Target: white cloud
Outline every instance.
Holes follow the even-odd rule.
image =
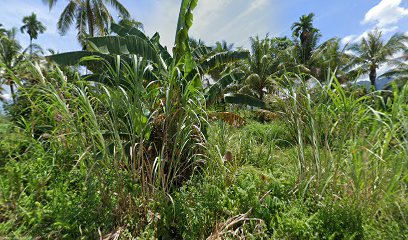
[[[349,35],[343,38],[341,42],[342,44],[351,43],[355,43],[359,42],[368,35],[369,32],[375,29],[381,31],[384,35],[395,32],[399,29],[398,25],[399,21],[408,16],[408,9],[400,7],[402,0],[381,0],[377,5],[372,8],[366,13],[364,18],[362,22],[364,24],[375,24],[373,29],[368,29],[359,35]]]
[[[252,23],[256,20],[253,18],[249,21],[245,20],[248,16],[251,16],[256,14],[261,13],[262,8],[265,8],[268,3],[266,0],[253,0],[250,5],[246,4],[247,5],[245,11],[242,12],[230,19],[228,23],[220,28],[216,31],[216,35],[221,35],[229,32],[230,31],[238,31],[242,32],[244,26],[248,27],[249,24],[254,24]],[[246,37],[248,38],[251,36],[249,35]],[[259,16],[257,15],[257,17],[261,17]]]
[[[224,1],[216,0],[208,0],[206,1],[199,1],[194,18],[195,18],[194,27],[194,28],[201,29],[206,27],[210,25],[213,20],[214,22],[214,18],[218,18],[227,7],[232,1],[233,0],[222,0]]]
[[[367,12],[363,21],[364,24],[371,23],[375,23],[377,27],[385,27],[394,24],[398,23],[401,19],[408,16],[408,9],[404,8],[400,6],[402,0],[382,0],[381,2],[372,8]]]
[[[141,19],[145,27],[144,27],[147,34],[150,35],[154,34],[155,32],[159,32],[161,37],[161,42],[165,45],[170,47],[173,45],[176,27],[179,8],[179,4],[174,1],[170,0],[164,0],[160,1],[158,0],[154,0],[149,8],[150,12],[151,11],[149,16],[146,16],[146,19]]]
[[[277,32],[276,21],[271,18],[276,17],[275,8],[269,7],[277,0],[201,0],[194,12],[194,22],[190,34],[192,37],[201,39],[210,45],[218,41],[225,40],[238,46],[243,45],[248,41],[249,37],[259,34],[265,34],[268,32]],[[160,33],[162,42],[169,47],[173,45],[179,9],[179,5],[178,1],[170,0],[155,0],[151,8],[152,13],[141,21],[145,23],[146,32],[150,35],[157,31]]]
[[[355,35],[350,35],[346,36],[341,39],[341,43],[342,45],[346,45],[346,44],[354,42],[354,40],[355,40],[357,36]]]
[[[200,0],[198,5],[194,12],[194,23],[190,33],[191,37],[203,39],[209,46],[217,41],[225,40],[230,43],[235,43],[235,46],[247,46],[249,42],[249,37],[256,35],[265,35],[268,31],[273,35],[277,35],[279,28],[279,12],[276,7],[279,3],[278,0]],[[36,12],[39,18],[47,27],[46,33],[41,35],[36,42],[45,48],[51,48],[56,49],[62,52],[81,48],[76,41],[76,32],[74,27],[63,37],[59,36],[56,26],[59,15],[67,4],[66,1],[60,1],[50,13],[48,6],[44,4],[25,0],[0,0],[3,6],[2,10],[1,21],[6,27],[21,26],[22,17],[31,14],[31,12]],[[170,48],[173,46],[178,15],[180,4],[180,0],[141,0],[136,3],[130,0],[122,0],[134,17],[144,23],[146,33],[151,36],[156,32],[160,33],[162,43]],[[28,46],[28,36],[19,32],[18,38],[23,46]]]
[[[402,25],[400,21],[404,21],[404,18],[408,18],[408,8],[401,7],[402,0],[381,0],[378,4],[367,11],[364,18],[361,22],[363,24],[371,24],[371,26],[360,34],[354,34],[345,36],[341,40],[341,44],[344,45],[348,43],[351,44],[359,42],[368,35],[369,32],[375,29],[381,31],[384,36],[387,37],[396,32],[397,32]]]
[[[357,35],[349,35],[343,38],[342,37],[341,44],[345,45],[346,44],[352,44],[360,42],[363,38],[366,38],[368,34],[371,30],[367,30],[362,33],[363,34]]]
[[[374,30],[374,29],[370,30],[367,30],[362,33],[363,34],[357,35],[350,35],[346,36],[341,39],[341,44],[345,45],[346,44],[351,44],[360,42],[362,39],[367,37],[368,33]],[[399,28],[398,26],[390,26],[392,27],[376,28],[376,29],[382,32],[383,35],[396,32]]]

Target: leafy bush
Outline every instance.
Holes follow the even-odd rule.
[[[269,223],[273,217],[280,209],[286,196],[285,191],[270,175],[254,168],[245,168],[237,169],[233,175],[227,176],[220,175],[208,176],[195,176],[190,182],[174,195],[174,212],[169,211],[172,221],[169,225],[174,226],[183,239],[201,239],[209,236],[213,231],[217,231],[217,226],[240,214],[248,213],[248,217],[254,220],[262,220],[263,223]],[[247,233],[254,233],[255,229],[248,226]],[[244,223],[242,221],[233,227],[234,229]],[[264,234],[269,230],[264,229]]]
[[[339,203],[333,206],[328,206],[320,209],[317,215],[318,219],[321,221],[320,234],[321,239],[363,239],[364,234],[363,225],[363,217],[361,211],[352,205],[343,205],[339,204]]]

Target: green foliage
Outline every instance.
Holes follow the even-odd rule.
[[[303,16],[294,26],[295,46],[287,38],[252,38],[252,56],[246,51],[232,51],[225,42],[212,48],[191,39],[188,34],[193,22],[192,12],[197,5],[198,0],[182,0],[172,53],[160,44],[160,35],[146,36],[137,26],[112,24],[110,28],[115,35],[83,39],[87,50],[53,55],[49,58],[62,65],[83,65],[90,74],[82,76],[71,69],[67,74],[50,63],[28,64],[33,79],[22,81],[16,63],[25,57],[10,31],[8,37],[1,35],[2,80],[11,86],[16,82],[19,86],[15,103],[8,108],[9,118],[0,118],[0,237],[23,239],[271,239],[402,239],[407,237],[408,202],[406,196],[408,169],[408,86],[393,86],[392,91],[366,93],[342,86],[338,80],[345,72],[317,74],[319,67],[342,66],[347,58],[339,49],[338,40],[330,40],[316,48],[319,32],[312,24],[313,14]],[[83,1],[69,2],[59,26],[64,30],[73,22],[74,15],[89,11],[89,16],[80,16],[76,20],[87,20],[88,34],[93,37],[96,27],[104,29],[112,19],[102,3],[94,2],[82,9]],[[244,104],[275,111],[257,111],[272,116],[269,120],[237,105]],[[209,74],[218,80],[207,91],[203,86],[203,78]],[[210,113],[207,107],[219,101],[223,103],[224,112]],[[318,79],[309,79],[311,75],[328,77],[323,85]],[[92,17],[93,9],[103,6],[100,16]],[[124,10],[118,1],[107,1],[119,10]],[[266,107],[265,94],[273,100]],[[80,36],[87,35],[83,25]],[[51,7],[57,1],[48,1]],[[298,75],[292,72],[307,72]],[[310,81],[316,82],[312,88]]]
[[[220,96],[223,92],[224,89],[229,85],[233,83],[238,81],[243,77],[243,73],[231,73],[223,76],[215,83],[208,89],[207,96],[207,102],[212,103],[210,102],[215,102]]]
[[[235,93],[229,93],[224,96],[225,100],[225,102],[233,104],[241,104],[249,106],[258,107],[262,108],[263,107],[265,106],[265,103],[256,98],[253,97],[245,94]]]
[[[307,64],[312,55],[312,51],[314,50],[321,35],[319,30],[313,26],[314,12],[307,15],[303,15],[299,18],[299,22],[295,22],[291,27],[293,33],[293,37],[295,37],[295,41],[297,42],[296,47],[296,52],[298,58],[302,64]]]
[[[350,50],[353,51],[354,57],[347,66],[351,75],[368,74],[372,86],[376,89],[377,72],[378,68],[385,64],[390,64],[393,66],[397,66],[397,69],[405,64],[405,57],[398,57],[396,58],[393,56],[399,52],[407,52],[408,50],[407,44],[408,40],[408,36],[403,34],[395,33],[386,43],[382,38],[382,31],[375,30],[368,33],[367,37],[363,38],[360,42],[350,46]]]
[[[167,139],[157,134],[157,125],[143,117],[150,111],[139,107],[144,106],[152,99],[151,107],[157,109],[155,94],[161,94],[153,88],[144,88],[154,96],[140,92],[143,87],[118,91],[115,87],[92,85],[82,81],[67,83],[61,76],[24,93],[34,102],[32,120],[21,125],[24,129],[14,127],[4,119],[0,127],[2,154],[7,160],[0,163],[0,219],[0,235],[21,238],[33,236],[47,238],[95,238],[119,233],[122,238],[133,237],[183,239],[221,238],[330,239],[350,239],[375,238],[401,239],[407,236],[406,219],[407,207],[403,189],[406,183],[406,100],[407,88],[395,92],[386,105],[379,95],[361,98],[343,90],[335,83],[317,93],[299,95],[280,107],[287,121],[275,120],[266,124],[251,122],[240,128],[231,127],[222,122],[214,122],[207,130],[206,148],[198,153],[205,155],[205,164],[197,171],[192,171],[181,181],[176,177],[166,179],[158,177],[151,181],[140,177],[149,171],[148,162],[138,162],[146,171],[135,171],[127,158],[126,142],[143,139],[142,144],[158,144],[157,139]],[[176,129],[180,133],[171,144],[180,149],[177,141],[187,144],[180,135],[186,135],[183,129]],[[158,168],[155,176],[172,173],[168,167]],[[317,124],[333,129],[329,132],[312,128]],[[186,114],[182,125],[187,126],[194,117]],[[307,93],[301,86],[297,86],[296,94]],[[137,103],[129,100],[133,94],[140,96]],[[132,140],[126,132],[131,132],[138,139]],[[166,155],[166,147],[162,151],[156,159]],[[141,114],[131,119],[130,112]],[[131,129],[124,121],[134,122]],[[296,123],[294,115],[298,117],[302,127]],[[232,159],[225,158],[227,152],[231,152]],[[367,149],[376,154],[369,156]],[[301,155],[306,161],[299,162]]]
[[[67,171],[67,161],[74,156],[62,151],[57,156],[53,156],[46,152],[50,151],[39,143],[19,133],[20,142],[14,142],[13,147],[6,148],[8,161],[1,168],[0,183],[1,187],[0,196],[0,217],[2,221],[0,228],[0,235],[7,235],[20,238],[28,234],[48,238],[61,238],[68,239],[82,236],[95,237],[98,228],[107,229],[112,229],[111,214],[114,210],[113,206],[109,206],[101,204],[101,198],[105,197],[102,191],[107,183],[112,186],[116,184],[113,175],[106,168],[102,170],[107,181],[102,183],[97,179],[87,177],[88,172],[79,165]],[[12,138],[7,137],[1,141],[2,145],[6,142],[11,143]],[[113,204],[115,196],[111,195],[110,200]]]
[[[33,39],[37,39],[39,34],[43,34],[46,29],[46,28],[41,22],[37,20],[37,17],[35,13],[33,13],[29,16],[27,16],[23,18],[23,22],[24,24],[20,29],[22,33],[27,32],[30,38],[30,52],[32,53],[33,46],[32,41]]]
[[[317,216],[321,222],[321,229],[320,235],[322,239],[326,236],[326,238],[333,239],[363,239],[364,232],[363,229],[363,219],[362,214],[359,209],[355,209],[355,206],[349,205],[343,206],[339,204],[337,205],[323,208],[319,211]]]
[[[175,195],[174,199],[175,203],[174,207],[175,215],[173,226],[177,227],[183,239],[200,239],[210,235],[214,231],[216,231],[216,225],[225,222],[230,218],[242,213],[250,211],[253,223],[257,219],[262,219],[263,222],[268,221],[279,208],[284,195],[283,191],[275,181],[267,174],[253,168],[243,168],[238,170],[228,178],[214,176],[202,178],[200,177],[195,178]],[[251,228],[251,221],[248,221],[249,225],[247,231],[255,231],[256,229]],[[237,225],[243,224],[242,222]]]
[[[102,1],[96,1],[82,0],[68,3],[62,12],[57,23],[57,27],[61,34],[66,34],[72,25],[75,25],[79,42],[85,47],[84,40],[87,37],[93,37],[99,35],[105,35],[107,29],[113,21],[113,17],[108,9],[107,5],[118,12],[123,18],[129,18],[130,15],[128,11],[118,0]],[[50,8],[54,6],[57,0],[50,0],[48,1]]]
[[[257,141],[257,144],[261,144],[264,142],[271,142],[273,141],[276,147],[288,147],[295,144],[291,137],[288,133],[289,133],[283,122],[275,121],[267,124],[263,124],[256,122],[252,123],[244,127],[241,131],[246,134],[247,138],[253,139],[253,140]]]

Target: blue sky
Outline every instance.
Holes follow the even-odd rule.
[[[213,44],[217,41],[224,40],[230,43],[234,43],[236,47],[249,47],[249,37],[257,35],[264,36],[268,33],[272,36],[291,36],[290,26],[293,22],[297,21],[302,14],[316,13],[315,26],[321,30],[323,41],[335,36],[342,38],[344,43],[357,41],[371,30],[377,28],[383,31],[387,37],[396,32],[408,33],[408,0],[257,0],[200,0],[195,12],[195,18],[191,33],[193,37],[202,39],[208,44]],[[21,27],[23,17],[33,12],[37,13],[38,17],[47,27],[47,33],[40,35],[36,42],[46,49],[51,48],[60,52],[81,49],[76,39],[75,29],[71,30],[66,36],[60,36],[56,28],[59,15],[69,0],[59,0],[56,6],[51,10],[40,0],[1,0],[0,21],[6,28]],[[123,5],[130,11],[132,17],[144,23],[146,34],[151,35],[157,31],[161,34],[162,42],[167,45],[172,45],[176,26],[180,0],[122,0]],[[24,47],[28,45],[28,36],[19,33],[18,38]],[[117,15],[113,12],[113,16]]]
[[[396,32],[408,32],[408,0],[394,0],[288,0],[284,1],[276,0],[200,0],[195,13],[195,21],[190,35],[203,39],[206,43],[211,44],[218,40],[226,40],[238,46],[248,46],[250,36],[258,35],[263,36],[268,32],[272,36],[291,35],[290,26],[303,14],[312,12],[316,13],[315,26],[321,30],[323,36],[322,40],[337,36],[343,38],[347,41],[358,40],[360,36],[376,27],[384,31],[389,35]],[[61,37],[56,29],[56,24],[59,15],[69,0],[59,0],[57,6],[50,11],[40,0],[2,0],[2,7],[0,17],[0,22],[7,27],[20,27],[22,18],[32,12],[36,12],[40,20],[46,24],[47,32],[39,37],[37,42],[45,48],[52,48],[61,52],[71,50],[78,50],[79,46],[76,41],[74,29],[65,36]],[[144,23],[146,32],[152,34],[157,31],[161,34],[163,42],[167,45],[172,45],[180,0],[123,0],[121,1],[128,9],[134,18]],[[24,46],[28,45],[28,36],[19,33],[18,37]]]

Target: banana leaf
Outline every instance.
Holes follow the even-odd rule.
[[[225,88],[232,83],[238,81],[243,78],[244,78],[245,74],[241,72],[237,73],[230,73],[221,77],[218,81],[209,88],[207,95],[207,101],[212,102],[216,100],[222,93]]]
[[[212,55],[207,58],[203,59],[200,61],[200,65],[203,70],[208,72],[209,71],[220,66],[235,62],[240,60],[247,59],[249,56],[249,51],[235,51],[231,52],[227,51],[228,52],[223,52]]]
[[[227,93],[229,94],[225,94],[224,97],[226,103],[235,104],[245,105],[255,107],[263,108],[265,107],[265,103],[262,101],[256,98],[245,94],[235,93]]]

